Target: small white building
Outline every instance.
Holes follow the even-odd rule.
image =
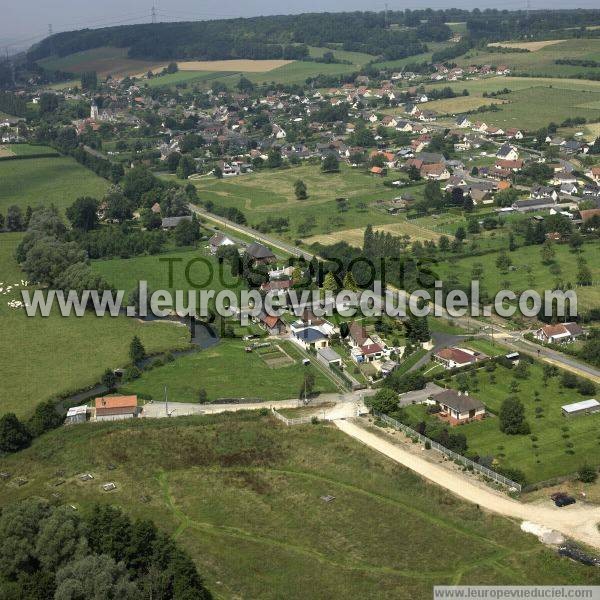
[[[594,413],[600,411],[600,402],[594,399],[590,399],[588,400],[580,401],[572,404],[564,405],[561,408],[563,416],[572,416],[580,414],[589,414]]]

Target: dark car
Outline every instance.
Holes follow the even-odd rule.
[[[558,507],[562,507],[570,505],[575,503],[576,502],[575,498],[572,497],[567,495],[562,495],[554,500],[556,506]]]

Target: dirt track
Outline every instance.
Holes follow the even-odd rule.
[[[600,532],[597,526],[600,521],[600,507],[577,504],[562,508],[557,508],[549,501],[543,505],[521,503],[489,488],[480,486],[470,481],[462,475],[443,466],[431,462],[387,440],[381,435],[374,434],[352,421],[343,420],[334,422],[340,430],[375,450],[385,455],[462,498],[492,512],[523,521],[529,521],[558,531],[566,536],[594,547],[600,549]]]

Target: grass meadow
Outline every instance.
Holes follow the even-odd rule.
[[[74,159],[67,157],[49,157],[33,159],[0,161],[0,212],[5,213],[7,208],[11,205],[16,204],[24,210],[29,205],[33,207],[54,205],[62,211],[72,204],[77,198],[86,195],[100,198],[108,188],[108,182],[77,163]],[[18,152],[25,151],[20,146]]]
[[[422,196],[422,185],[396,189],[384,186],[383,180],[367,174],[363,171],[341,165],[340,173],[323,174],[318,165],[303,165],[287,169],[269,170],[221,180],[210,177],[193,180],[201,200],[212,200],[216,205],[237,207],[245,213],[251,225],[255,225],[272,216],[289,218],[289,229],[278,235],[290,240],[366,227],[367,224],[380,225],[398,224],[404,218],[391,216],[373,206],[377,201],[392,199],[408,191],[416,197]],[[294,196],[294,182],[299,179],[306,183],[309,199],[300,201]],[[340,210],[336,198],[347,198],[347,210]],[[306,231],[299,232],[299,227],[308,220],[314,224]]]
[[[307,369],[301,362],[302,358],[290,342],[281,342],[280,347],[293,359],[294,363],[283,366],[269,366],[259,352],[246,353],[244,348],[249,343],[239,340],[222,339],[218,344],[202,351],[181,357],[174,361],[146,372],[138,379],[127,384],[123,389],[147,399],[159,400],[163,398],[165,384],[168,388],[169,400],[173,402],[199,402],[199,390],[205,390],[209,401],[225,398],[250,398],[267,401],[292,399],[297,398],[304,385],[304,374]],[[336,388],[319,370],[311,369],[315,376],[315,392],[335,392]]]
[[[563,558],[520,530],[516,523],[478,510],[325,424],[287,427],[269,417],[251,413],[79,425],[56,430],[35,440],[31,448],[2,459],[2,469],[29,481],[20,487],[11,481],[0,484],[1,504],[34,495],[50,498],[56,492],[63,502],[85,510],[98,502],[118,505],[134,518],[150,518],[190,553],[216,598],[321,599],[345,597],[411,599],[430,597],[434,584],[599,584],[598,572]],[[100,485],[112,480],[118,488],[112,493],[103,492]],[[93,473],[94,480],[81,482],[78,473]],[[57,471],[63,471],[61,487],[56,487]],[[319,498],[330,493],[335,501],[326,503]]]
[[[3,333],[0,337],[0,363],[3,375],[0,391],[0,414],[11,411],[22,416],[28,415],[36,404],[53,396],[86,387],[98,381],[106,368],[122,367],[129,362],[128,354],[130,341],[134,335],[138,335],[149,352],[188,347],[188,329],[164,323],[143,323],[123,316],[99,318],[90,313],[80,318],[75,317],[63,318],[56,312],[47,317],[27,317],[23,310],[10,308],[7,303],[11,300],[21,298],[17,288],[6,294],[0,292],[0,318]],[[0,279],[3,289],[25,278],[14,258],[14,251],[22,234],[2,233],[0,237]]]

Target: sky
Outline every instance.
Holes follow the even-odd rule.
[[[25,48],[47,35],[50,23],[54,32],[111,25],[150,22],[150,12],[154,1],[158,21],[193,20],[276,14],[288,14],[306,12],[369,10],[377,11],[385,9],[385,0],[370,2],[363,0],[300,0],[293,2],[282,0],[221,0],[217,3],[198,0],[102,0],[101,2],[88,0],[0,0],[0,52],[7,46],[12,50]],[[513,10],[525,8],[526,0],[404,0],[400,1],[388,0],[389,10],[399,10],[407,8],[497,8]],[[530,0],[531,8],[598,8],[598,0]]]

